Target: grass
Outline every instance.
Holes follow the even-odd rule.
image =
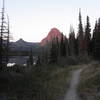
[[[67,67],[63,67],[63,68],[56,65],[47,65],[49,66],[44,66],[46,67],[42,69],[41,67],[40,76],[38,72],[37,75],[38,76],[32,76],[35,77],[32,79],[36,79],[35,78],[39,80],[36,81],[39,83],[40,87],[38,92],[37,93],[38,95],[37,96],[39,100],[54,100],[59,98],[63,98],[64,94],[65,94],[69,84],[70,79],[69,75],[70,76],[69,72],[69,68]]]
[[[63,67],[62,65],[62,67],[58,65],[48,65],[46,66],[42,66],[42,68],[38,68],[42,70],[40,71],[38,71],[37,76],[32,76],[35,77],[32,79],[36,79],[35,78],[38,79],[37,83],[38,82],[40,87],[38,92],[36,93],[38,94],[36,98],[38,98],[40,100],[56,100],[63,99],[63,97],[64,97],[69,86],[70,81],[71,77],[71,71],[75,70],[80,68],[80,64],[79,66],[75,65],[77,66],[69,66]],[[36,68],[37,70],[39,69],[37,68]],[[35,72],[37,71],[35,70],[34,70]]]
[[[80,68],[80,64],[79,66],[75,65],[71,66],[63,66],[55,64],[56,65],[52,64],[54,65],[47,65],[41,66],[29,67],[25,69],[17,70],[17,72],[11,72],[6,75],[8,80],[7,80],[8,82],[10,78],[10,82],[9,85],[6,86],[10,88],[8,89],[6,88],[3,92],[3,96],[4,94],[6,95],[8,100],[60,100],[58,99],[62,100],[69,86],[70,81],[71,77],[71,71],[75,70]],[[0,95],[2,92],[1,90]]]
[[[0,83],[0,97],[4,96],[8,99],[6,100],[54,100],[59,98],[63,98],[64,94],[65,94],[69,84],[70,78],[70,70],[72,70],[72,68],[67,67],[63,67],[56,65],[47,65],[43,66],[39,66],[33,67],[33,66],[22,70],[21,72],[20,69],[17,72],[13,71],[0,74],[0,81],[3,81],[1,82]]]
[[[100,63],[98,62],[94,62],[90,64],[86,67],[84,69],[81,74],[81,78],[78,90],[79,93],[83,99],[84,100],[89,100],[89,98],[92,98],[94,100],[100,100]]]

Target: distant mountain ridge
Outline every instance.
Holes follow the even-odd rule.
[[[22,40],[24,39],[19,39],[18,41],[14,42],[10,42],[10,51],[14,51],[15,53],[15,51],[19,52],[26,51],[30,51],[32,48],[33,52],[35,52],[40,51],[42,46],[44,46],[48,43],[52,41],[54,38],[58,38],[58,41],[61,40],[62,36],[62,33],[56,28],[52,28],[48,34],[47,37],[46,37],[40,42],[34,43],[36,42],[29,42]],[[64,34],[63,36],[65,37]]]
[[[28,42],[27,42],[22,39],[17,40],[19,41],[14,42],[10,42],[10,50],[13,51],[30,51],[32,48],[32,50],[36,50],[40,47],[40,43]]]

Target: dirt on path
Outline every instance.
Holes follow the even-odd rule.
[[[80,100],[80,99],[77,93],[77,88],[80,78],[80,74],[82,70],[83,69],[79,69],[72,72],[72,80],[71,78],[70,86],[68,90],[66,95],[65,96],[64,100]]]

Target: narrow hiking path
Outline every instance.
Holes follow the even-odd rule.
[[[68,90],[66,95],[65,96],[64,100],[80,100],[80,98],[78,96],[77,91],[77,87],[79,82],[80,76],[80,74],[82,70],[82,68],[77,70],[76,70],[72,72],[72,78],[70,84],[70,86]]]

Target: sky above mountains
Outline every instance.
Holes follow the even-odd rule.
[[[72,24],[74,28],[76,33],[77,33],[78,25],[78,18],[79,8],[81,8],[82,17],[83,23],[83,27],[85,24],[86,16],[89,15],[92,28],[94,27],[95,20],[100,17],[100,0],[5,0],[6,11],[9,15],[10,19],[10,26],[11,32],[13,36],[13,40],[15,41],[19,39],[19,38],[23,38],[26,41],[32,41],[36,42],[40,41],[47,35],[51,28],[55,27],[68,36],[69,32],[70,24]],[[2,0],[0,0],[0,8],[2,8]]]

